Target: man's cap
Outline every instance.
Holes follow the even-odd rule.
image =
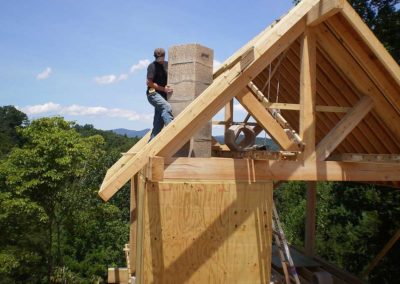
[[[162,48],[156,48],[154,51],[154,57],[155,57],[157,62],[162,61],[164,61],[165,57],[165,50]]]

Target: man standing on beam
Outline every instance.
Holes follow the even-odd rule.
[[[155,109],[154,113],[153,128],[149,142],[161,131],[163,127],[169,124],[173,119],[172,109],[170,105],[167,100],[167,95],[172,94],[173,90],[170,86],[167,85],[168,73],[168,63],[165,59],[165,50],[162,48],[156,48],[154,51],[155,60],[148,66],[147,71],[147,98],[149,102]]]

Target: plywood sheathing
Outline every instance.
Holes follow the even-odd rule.
[[[271,263],[272,221],[272,195],[273,187],[272,182],[267,183],[205,182],[200,181],[191,183],[170,181],[157,183],[147,183],[145,189],[146,193],[145,202],[143,253],[143,283],[269,283]]]

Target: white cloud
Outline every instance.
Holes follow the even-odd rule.
[[[43,80],[48,78],[52,72],[52,69],[49,67],[46,68],[46,69],[37,75],[37,80]]]
[[[120,74],[117,79],[117,81],[127,80],[128,78],[128,74]]]
[[[127,74],[121,74],[117,76],[113,74],[109,75],[105,75],[100,77],[97,77],[94,79],[96,83],[101,85],[112,84],[120,81],[127,80],[128,76]]]
[[[234,107],[234,111],[243,112],[245,112],[246,111],[244,107],[240,104],[235,104]]]
[[[213,71],[216,72],[214,71],[218,70],[222,63],[219,61],[214,59],[213,62]]]
[[[61,107],[59,104],[51,103],[53,102],[49,102],[41,105],[37,105],[22,107],[21,110],[27,114],[31,114],[32,115],[50,112],[58,111],[62,108]]]
[[[138,60],[140,61],[136,64],[132,65],[130,69],[130,73],[133,73],[140,70],[147,68],[147,66],[151,63],[150,60],[146,59],[142,59],[144,60]]]
[[[97,77],[94,79],[96,83],[102,85],[115,83],[117,80],[117,76],[112,74],[110,75],[106,75],[99,77]]]
[[[67,106],[63,107],[60,111],[61,114],[74,115],[81,116],[100,115],[104,114],[107,112],[107,108],[103,107],[87,107],[74,104],[75,105]]]
[[[117,118],[122,118],[127,119],[131,121],[151,121],[153,114],[138,114],[137,112],[129,110],[117,108],[108,108],[100,106],[83,106],[75,104],[67,106],[64,106],[50,102],[44,104],[40,105],[36,105],[19,108],[28,115],[52,115],[56,114],[76,116],[103,116]]]
[[[100,85],[104,85],[116,83],[120,81],[123,81],[128,79],[129,75],[137,71],[147,68],[147,67],[150,63],[151,62],[147,59],[142,59],[144,60],[139,60],[139,62],[138,63],[131,66],[129,74],[128,73],[124,73],[117,75],[113,74],[96,77],[94,79],[95,82]]]

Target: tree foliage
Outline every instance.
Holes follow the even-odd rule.
[[[8,153],[14,145],[21,145],[22,141],[20,135],[16,132],[17,127],[27,124],[28,120],[27,116],[22,112],[18,110],[12,106],[4,106],[0,108],[0,157]]]
[[[337,183],[319,182],[317,188],[317,217],[316,224],[317,228],[316,243],[317,254],[347,270],[359,276],[392,236],[400,227],[400,190],[365,184],[351,183]],[[304,247],[306,188],[305,182],[291,182],[282,185],[275,193],[275,197],[281,220],[285,229],[285,233],[292,244],[299,247]],[[368,280],[372,283],[395,283],[400,277],[398,269],[400,262],[398,258],[400,251],[400,244],[397,244],[370,274]]]
[[[97,192],[106,170],[122,152],[132,146],[137,140],[98,130],[90,126],[80,127],[59,117],[37,119],[29,123],[15,119],[14,134],[22,141],[20,146],[17,141],[13,144],[11,152],[0,161],[0,227],[2,231],[0,235],[0,283],[91,283],[104,280],[106,275],[108,266],[121,265],[124,260],[122,249],[128,238],[129,202],[128,193],[123,191],[117,195],[117,199],[106,204],[99,199]]]

